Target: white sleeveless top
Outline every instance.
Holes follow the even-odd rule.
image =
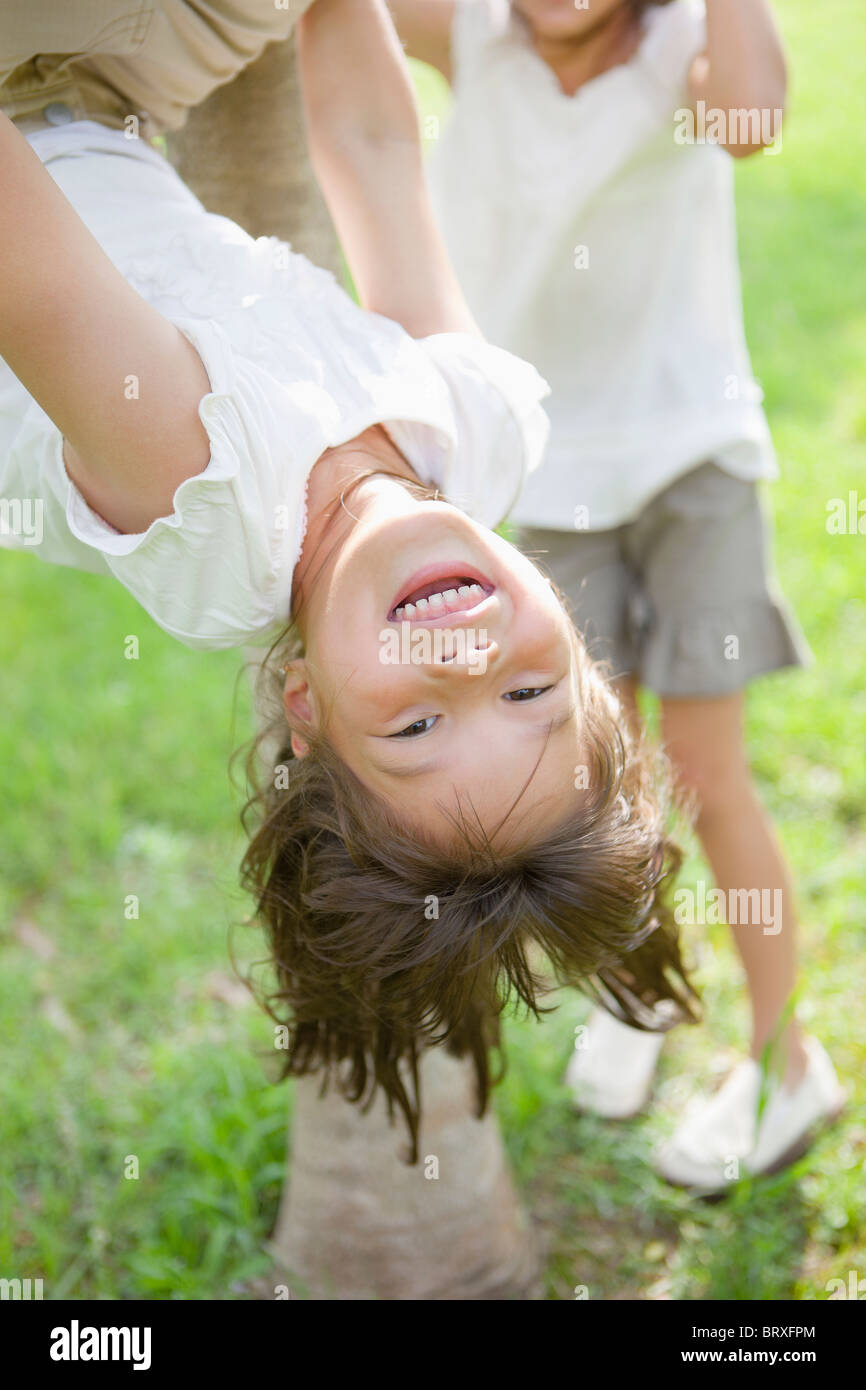
[[[305,533],[307,484],[311,470],[324,451],[381,422],[422,479],[487,526],[500,522],[517,497],[526,471],[540,462],[549,426],[540,402],[548,390],[534,367],[471,335],[446,332],[415,341],[395,321],[360,309],[328,274],[272,237],[254,240],[228,219],[207,213],[158,152],[144,142],[86,121],[33,133],[31,143],[62,190],[130,284],[194,342],[212,386],[198,408],[212,448],[208,466],[175,489],[173,514],[156,520],[141,534],[121,534],[93,512],[64,470],[61,433],[0,358],[0,546],[28,550],[50,562],[114,575],[165,630],[191,647],[217,648],[271,640],[289,620],[292,577]]]
[[[546,406],[553,430],[544,463],[525,486],[511,519],[530,525],[559,529],[604,529],[632,520],[654,495],[684,472],[710,459],[741,478],[777,475],[758,385],[753,381],[743,330],[730,156],[719,147],[675,142],[675,111],[686,104],[686,81],[692,58],[706,46],[703,6],[686,0],[647,9],[642,43],[632,59],[584,85],[573,98],[563,94],[551,69],[534,53],[526,25],[505,0],[458,0],[453,34],[454,106],[429,166],[436,210],[467,299],[484,333],[535,364],[553,388]]]

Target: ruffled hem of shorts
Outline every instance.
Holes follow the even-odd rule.
[[[814,659],[802,631],[783,599],[770,597],[729,605],[720,609],[679,618],[671,614],[661,617],[644,639],[639,676],[641,683],[661,697],[711,697],[734,693],[758,677],[786,667],[809,667]]]

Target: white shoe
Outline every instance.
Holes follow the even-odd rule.
[[[738,1063],[714,1097],[698,1101],[670,1139],[657,1148],[654,1155],[655,1170],[670,1183],[707,1194],[717,1193],[747,1174],[772,1174],[787,1166],[808,1149],[815,1131],[836,1119],[843,1107],[847,1096],[822,1045],[814,1037],[805,1040],[808,1061],[804,1075],[793,1088],[771,1082],[767,1103],[759,1121],[757,1112],[761,1088],[761,1067],[751,1058]]]
[[[626,1026],[604,1010],[597,1007],[592,1013],[567,1068],[565,1080],[578,1107],[608,1118],[628,1118],[640,1112],[649,1100],[658,1059],[665,1034],[646,1032]]]

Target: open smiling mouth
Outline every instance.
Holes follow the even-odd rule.
[[[478,574],[457,570],[449,573],[440,570],[438,574],[419,583],[419,576],[414,577],[389,612],[387,621],[424,621],[449,615],[466,613],[479,606],[494,592],[495,586]]]

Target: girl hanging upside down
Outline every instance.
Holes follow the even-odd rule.
[[[20,21],[13,72],[1,51],[16,124],[0,116],[0,494],[41,503],[43,559],[115,575],[164,629],[191,647],[268,646],[264,675],[275,695],[277,753],[248,809],[252,840],[243,866],[272,942],[277,984],[269,1006],[290,1022],[289,1072],[325,1071],[355,1100],[381,1086],[418,1136],[417,1050],[440,1042],[475,1058],[483,1111],[500,1014],[510,991],[535,1009],[549,982],[539,969],[543,952],[559,981],[583,984],[621,1019],[655,1030],[694,1014],[666,895],[677,854],[668,837],[664,769],[630,734],[603,674],[591,661],[550,581],[494,531],[544,450],[546,385],[528,364],[483,342],[469,316],[428,209],[412,93],[403,57],[381,0],[317,0],[299,24],[299,49],[312,155],[364,306],[279,240],[250,238],[228,220],[207,213],[148,141],[128,138],[121,112],[101,103],[100,84],[137,94],[149,71],[146,25],[118,60],[104,36],[62,101],[21,110],[31,56],[60,51],[54,17]],[[385,661],[383,636],[383,632],[446,632],[429,660]],[[67,51],[87,54],[87,8],[73,0],[61,25]],[[156,42],[184,9],[189,26],[218,24],[176,1],[151,7]],[[26,547],[33,537],[10,535],[2,543]]]

